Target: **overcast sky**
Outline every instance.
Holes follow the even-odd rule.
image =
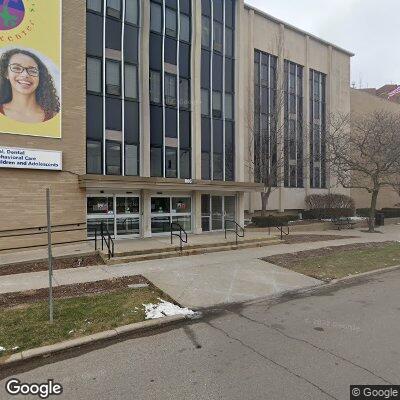
[[[245,0],[245,2],[273,16],[320,37],[356,54],[352,60],[352,82],[363,87],[379,87],[387,83],[400,83],[400,53],[399,49],[400,35],[400,0],[331,0],[327,1],[315,0]]]

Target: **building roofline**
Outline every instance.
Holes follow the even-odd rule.
[[[287,28],[302,34],[311,38],[325,45],[330,46],[335,49],[341,52],[346,54],[351,57],[355,56],[355,54],[334,44],[323,39],[319,37],[290,24],[283,21],[257,8],[246,3],[244,3],[244,7],[250,10],[252,10],[257,14],[278,24],[283,24]]]

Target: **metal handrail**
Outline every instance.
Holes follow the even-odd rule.
[[[107,226],[105,224],[103,220],[100,225],[101,247],[103,252],[104,250],[104,243],[105,243],[108,250],[108,259],[112,259],[110,258],[115,256],[115,245]],[[95,250],[97,250],[97,226],[95,229]]]
[[[289,225],[285,225],[287,228],[287,232],[284,232],[283,227],[285,226],[283,225],[275,227],[279,230],[281,234],[280,235],[280,240],[283,240],[283,237],[284,235],[287,236],[290,234],[290,229]]]
[[[175,236],[179,238],[180,240],[180,252],[184,251],[183,250],[183,243],[188,243],[188,237],[187,233],[179,223],[172,223],[170,224],[171,242],[171,246],[173,243],[173,236]],[[174,228],[174,226],[179,228],[179,234],[175,233]],[[185,236],[185,240],[182,235],[183,233]]]
[[[245,236],[245,228],[241,226],[234,220],[225,220],[224,225],[225,235],[225,239],[227,239],[227,231],[235,233],[236,239],[236,246],[238,246],[238,239],[240,238],[244,238]],[[233,223],[235,227],[234,229],[228,229],[227,227],[227,223]],[[240,234],[239,232],[240,229]]]
[[[35,227],[15,228],[14,229],[0,230],[0,234],[10,232],[14,232],[30,230],[37,230],[41,231],[43,228],[47,233],[47,226],[35,226]],[[52,225],[52,228],[57,228],[71,226],[78,226],[85,225],[88,223],[84,222],[75,222],[77,223],[60,224]],[[28,233],[25,235],[29,235],[33,233]]]

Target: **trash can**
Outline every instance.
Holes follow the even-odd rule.
[[[375,226],[384,226],[384,221],[385,217],[384,213],[376,213],[375,220]]]

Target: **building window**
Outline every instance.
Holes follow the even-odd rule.
[[[309,89],[310,93],[310,186],[313,188],[326,188],[327,184],[326,169],[326,75],[317,71],[311,69],[309,79],[310,85]]]
[[[254,54],[254,123],[252,128],[254,137],[253,140],[254,144],[253,148],[254,154],[254,178],[256,182],[263,183],[272,182],[273,187],[277,185],[277,150],[276,129],[273,121],[276,119],[278,110],[274,107],[276,95],[276,79],[273,78],[276,73],[277,58],[267,53],[256,50]]]
[[[121,8],[122,10],[121,4],[121,0],[107,0],[107,15],[112,17],[120,19],[121,17]]]
[[[170,36],[175,38],[177,35],[177,15],[176,11],[169,8],[166,8],[165,13],[165,32],[167,36]]]
[[[97,93],[102,93],[102,60],[97,58],[87,57],[87,91]]]
[[[302,96],[303,76],[303,67],[285,59],[284,69],[285,93],[284,110],[285,108],[284,141],[284,183],[286,187],[303,187],[303,165],[304,161],[303,152],[303,100]]]
[[[207,116],[211,115],[210,114],[210,97],[209,90],[205,89],[201,89],[201,105],[202,115]]]
[[[151,2],[151,17],[150,28],[152,32],[161,33],[162,33],[162,26],[163,28],[162,19],[162,6],[154,2]]]
[[[183,109],[190,109],[190,84],[189,80],[181,78],[180,81],[179,93],[179,97],[180,101],[179,100],[180,108]]]
[[[222,93],[217,91],[213,91],[213,103],[212,101],[213,109],[213,117],[216,118],[221,118],[222,116]]]
[[[125,64],[125,75],[124,79],[125,89],[125,96],[126,98],[137,99],[138,88],[137,81],[137,65]]]
[[[171,74],[166,73],[165,76],[165,104],[168,106],[176,107],[177,103],[177,95],[176,90],[177,92],[176,83],[176,76]]]
[[[103,0],[87,0],[87,10],[96,11],[94,12],[102,13],[102,8]]]
[[[211,22],[210,18],[203,16],[202,19],[202,47],[209,49],[211,45]]]
[[[233,120],[233,98],[232,94],[226,93],[225,96],[225,118],[229,120]]]
[[[106,140],[106,170],[108,175],[121,175],[121,143],[119,142]]]
[[[165,163],[166,177],[169,178],[177,178],[177,152],[176,148],[168,148],[168,146],[165,150]]]
[[[125,12],[125,21],[134,25],[138,25],[139,19],[139,5],[138,0],[124,0],[126,1]]]
[[[190,17],[186,15],[181,13],[180,16],[180,40],[186,42],[190,42],[191,32],[191,30]]]
[[[121,66],[120,62],[110,60],[106,60],[106,93],[110,95],[121,96]]]
[[[87,140],[87,174],[102,174],[102,142],[98,141]]]
[[[223,25],[215,21],[214,21],[213,25],[214,29],[213,34],[213,46],[214,50],[220,53],[222,53],[223,47]]]
[[[157,71],[150,71],[150,102],[160,104],[161,102],[161,73]]]

